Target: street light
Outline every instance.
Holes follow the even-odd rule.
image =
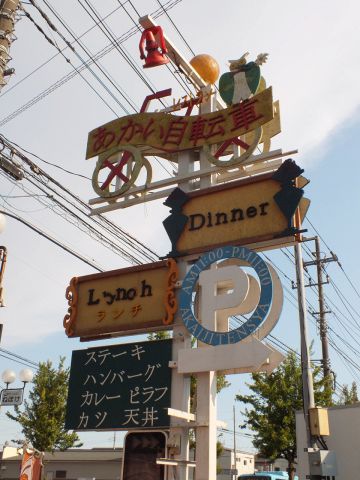
[[[10,384],[14,382],[16,378],[16,374],[13,370],[7,369],[8,370],[4,370],[2,374],[2,379],[6,385],[7,389],[9,385]]]
[[[34,375],[31,369],[27,368],[21,370],[19,374],[19,378],[23,383],[23,388],[9,388],[9,385],[13,383],[16,379],[16,374],[13,370],[7,369],[2,373],[2,379],[6,385],[6,388],[2,389],[0,393],[0,406],[22,405],[21,404],[23,400],[24,391],[26,384],[32,381]]]
[[[22,369],[19,373],[19,378],[24,384],[24,388],[25,386],[25,384],[31,382],[33,378],[34,374],[32,370],[28,368],[24,368],[26,369]]]

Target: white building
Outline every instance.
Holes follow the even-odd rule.
[[[46,453],[44,459],[44,467],[43,478],[49,480],[120,480],[123,455],[123,449],[95,448],[93,449],[70,449],[63,452],[57,451],[53,453]],[[5,446],[0,454],[0,480],[18,480],[19,476],[21,460],[21,456],[18,452],[17,448]],[[225,447],[223,453],[218,461],[219,469],[218,480],[228,480],[231,478],[231,471],[234,467],[234,451]],[[240,451],[236,452],[236,468],[239,475],[245,473],[254,473],[254,454]]]
[[[92,449],[70,449],[63,452],[57,451],[53,453],[45,453],[43,477],[47,480],[90,480],[94,479],[99,480],[120,480],[121,475],[122,457],[122,449],[107,449],[96,448]],[[22,456],[18,453],[17,448],[11,447],[4,447],[1,455],[0,451],[0,480],[18,480],[20,471],[21,460]]]
[[[232,470],[237,469],[237,475],[249,473],[254,473],[255,465],[255,455],[251,453],[236,450],[236,464],[234,458],[234,449],[225,448],[222,454],[218,460],[218,471],[217,480],[228,480],[233,478],[232,474],[233,474]]]

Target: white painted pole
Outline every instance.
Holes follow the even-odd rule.
[[[201,426],[196,427],[196,480],[205,480],[216,479],[216,387],[217,377],[215,371],[211,371],[197,374],[197,421]],[[216,94],[210,97],[209,101],[201,105],[200,110],[201,114],[208,113],[216,110]],[[210,174],[209,176],[200,178],[200,188],[206,188],[212,184],[212,178]],[[209,163],[202,151],[200,154],[200,168],[209,168]],[[203,324],[215,326],[215,319],[207,319],[202,319]],[[213,348],[208,346],[204,346],[204,348]]]
[[[190,412],[190,376],[179,373],[175,367],[172,371],[172,381],[171,408],[185,412]],[[172,417],[169,439],[169,443],[179,447],[173,450],[177,452],[173,455],[174,459],[189,460],[189,429],[176,426],[179,422],[176,417]],[[184,326],[179,312],[174,319],[172,356],[173,360],[178,360],[179,350],[191,348],[191,335]],[[189,150],[184,152],[179,153],[178,162],[178,175],[180,178],[194,169],[194,164],[198,157],[195,152]],[[186,463],[179,463],[178,470],[178,480],[188,480],[188,468]],[[187,262],[183,260],[178,260],[179,278],[181,280],[185,277],[187,270]],[[186,192],[190,190],[190,181],[178,182],[179,187]],[[168,472],[168,478],[170,479],[171,470],[169,467]],[[176,444],[180,441],[180,445]]]

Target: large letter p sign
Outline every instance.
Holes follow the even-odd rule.
[[[249,289],[249,279],[245,272],[237,266],[226,266],[218,268],[213,264],[213,268],[201,272],[199,276],[199,284],[201,288],[200,307],[200,316],[202,325],[206,328],[212,330],[224,331],[224,325],[216,325],[216,311],[222,311],[231,315],[233,312],[231,310],[241,305],[247,296]]]

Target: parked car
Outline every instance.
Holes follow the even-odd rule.
[[[283,471],[271,471],[267,472],[257,472],[253,474],[245,474],[238,476],[238,480],[288,480],[289,476],[287,472]],[[295,474],[294,480],[299,480],[298,476],[296,475]]]

